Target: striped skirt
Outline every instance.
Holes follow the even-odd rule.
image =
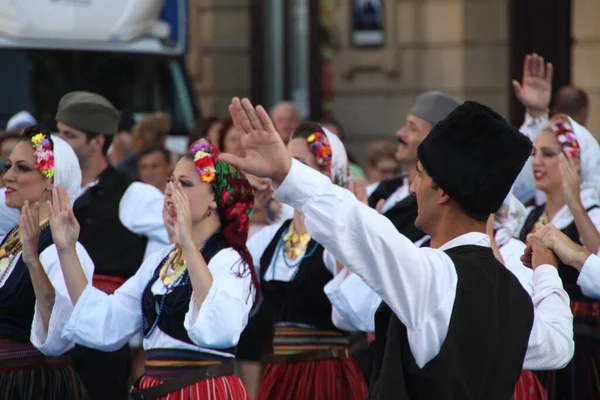
[[[81,381],[70,365],[68,357],[46,357],[29,343],[18,343],[9,339],[0,339],[0,399],[21,400],[87,400],[88,397]]]
[[[555,371],[547,371],[539,372],[538,377],[548,392],[548,400],[600,400],[600,302],[581,302],[571,301],[571,307],[574,317],[574,330],[575,352],[574,356],[570,363],[563,369]]]
[[[165,380],[187,374],[199,368],[215,365],[223,361],[232,362],[219,357],[202,353],[179,350],[161,349],[155,349],[146,351],[147,356],[145,374],[139,381],[137,386],[141,390],[161,385]],[[160,398],[160,400],[250,400],[250,397],[241,380],[237,376],[229,375],[205,379],[172,392]]]
[[[545,389],[533,371],[523,370],[518,381],[513,395],[511,400],[547,400],[547,394]]]
[[[287,363],[283,362],[271,362],[267,364],[259,387],[258,400],[364,400],[367,396],[367,389],[364,378],[358,365],[354,359],[345,357],[339,358],[300,361]],[[340,350],[347,349],[347,338],[340,332],[315,330],[295,327],[276,327],[273,345],[275,356],[293,357],[293,355],[307,355],[319,351],[336,349]]]

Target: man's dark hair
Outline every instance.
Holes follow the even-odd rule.
[[[149,147],[143,150],[139,153],[138,160],[141,160],[143,156],[149,155],[154,153],[158,153],[162,154],[163,157],[167,164],[170,164],[170,152],[165,147],[159,146],[152,146],[154,147]]]
[[[557,92],[555,96],[552,109],[554,113],[563,113],[572,117],[579,114],[584,109],[588,107],[589,101],[588,94],[583,89],[572,86],[562,86]]]

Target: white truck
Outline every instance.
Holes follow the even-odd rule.
[[[168,144],[172,150],[184,152],[187,133],[198,118],[199,114],[185,68],[188,29],[187,18],[187,0],[1,0],[0,6],[0,80],[3,94],[0,98],[0,129],[5,126],[8,119],[18,111],[27,110],[45,125],[54,128],[54,116],[59,99],[66,93],[73,90],[86,90],[96,92],[108,98],[119,110],[132,112],[138,117],[150,112],[162,111],[171,114],[173,127]]]

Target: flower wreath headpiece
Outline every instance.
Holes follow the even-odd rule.
[[[39,170],[46,177],[51,179],[54,175],[54,170],[55,166],[53,149],[51,140],[43,133],[38,133],[32,137],[31,142],[34,148],[34,153],[36,157],[36,161],[35,168]]]
[[[190,150],[193,155],[196,168],[202,180],[207,183],[211,183],[215,191],[217,204],[223,211],[223,216],[230,221],[236,221],[239,223],[236,229],[238,233],[247,233],[249,226],[249,216],[254,205],[254,193],[250,184],[243,173],[238,169],[232,165],[219,161],[218,156],[219,152],[212,142],[206,138],[202,138],[191,145]],[[223,229],[227,230],[227,226]]]
[[[331,169],[332,159],[332,151],[331,146],[329,140],[325,134],[317,131],[309,135],[307,141],[309,145],[311,152],[315,155],[317,164],[322,172],[329,173]]]
[[[557,118],[552,121],[550,129],[555,133],[556,137],[562,148],[565,153],[570,156],[574,158],[580,158],[581,150],[577,139],[573,131],[572,127],[567,118],[562,116]]]
[[[192,145],[191,150],[194,156],[193,160],[196,166],[196,168],[202,180],[207,183],[212,183],[214,180],[216,171],[215,167],[218,161],[218,155],[215,148],[210,141],[203,139],[197,141]]]

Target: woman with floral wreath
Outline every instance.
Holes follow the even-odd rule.
[[[233,373],[234,350],[254,302],[257,282],[251,258],[246,246],[249,213],[253,205],[253,192],[244,175],[236,168],[218,160],[218,151],[209,139],[201,139],[192,145],[189,153],[177,163],[165,193],[165,222],[177,244],[146,258],[136,274],[111,295],[95,289],[82,273],[77,256],[72,251],[79,229],[72,211],[59,191],[59,205],[53,207],[50,221],[59,250],[59,255],[69,293],[75,309],[62,335],[84,346],[106,351],[118,349],[140,330],[144,333],[143,345],[146,352],[146,372],[132,389],[133,399],[249,399],[248,394],[240,380]],[[61,312],[56,305],[53,312]]]

